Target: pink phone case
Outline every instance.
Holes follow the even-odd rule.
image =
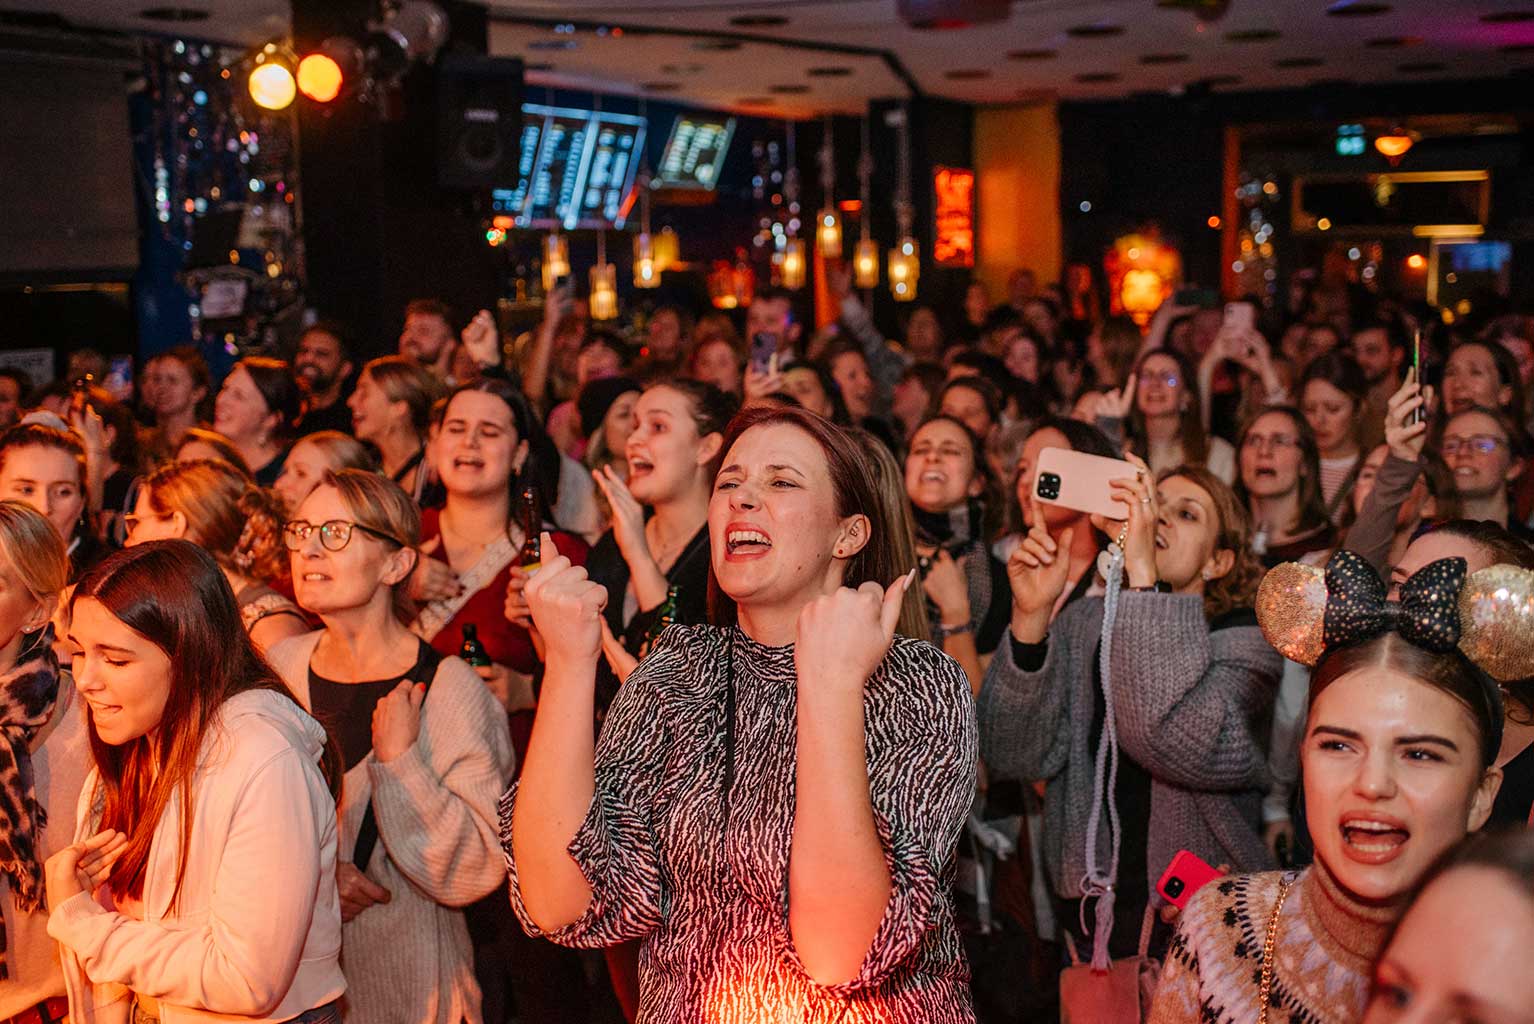
[[[1112,498],[1109,483],[1112,479],[1135,478],[1138,471],[1134,465],[1124,460],[1112,459],[1062,448],[1046,448],[1041,451],[1035,468],[1033,493],[1036,500],[1091,514],[1098,514],[1117,520],[1127,519],[1127,512],[1123,504]]]
[[[1201,887],[1222,876],[1222,873],[1191,852],[1184,850],[1176,854],[1168,868],[1157,884],[1157,891],[1171,903],[1184,910],[1189,900]]]
[[[1253,330],[1255,326],[1255,309],[1251,303],[1243,301],[1236,301],[1225,304],[1222,330],[1245,331]]]

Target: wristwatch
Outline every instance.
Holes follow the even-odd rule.
[[[1154,584],[1146,586],[1127,588],[1134,592],[1142,592],[1173,593],[1171,585],[1165,581],[1158,579]]]

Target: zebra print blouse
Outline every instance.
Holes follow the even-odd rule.
[[[829,987],[811,981],[795,953],[788,927],[788,879],[794,808],[797,681],[792,648],[760,646],[736,628],[671,626],[619,692],[596,746],[594,803],[568,849],[594,891],[583,917],[546,937],[568,946],[600,947],[640,938],[641,1024],[757,1024],[761,1022],[973,1024],[968,972],[954,920],[951,900],[956,844],[974,795],[978,730],[967,681],[957,663],[926,642],[899,637],[865,689],[866,748],[872,805],[892,884],[889,903],[861,969],[851,982]],[[526,916],[511,855],[510,825],[515,786],[500,801],[501,835],[510,875],[512,905],[529,935],[542,934]],[[725,828],[727,666],[734,664],[734,773]]]

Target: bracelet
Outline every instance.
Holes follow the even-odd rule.
[[[967,621],[954,626],[945,626],[939,623],[935,628],[935,634],[940,642],[952,636],[973,632],[973,624]]]

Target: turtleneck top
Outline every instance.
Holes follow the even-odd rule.
[[[1263,948],[1271,916],[1284,879],[1293,881],[1281,911],[1275,943],[1270,1018],[1304,1024],[1355,1024],[1362,1018],[1369,992],[1372,966],[1404,906],[1381,907],[1362,904],[1342,889],[1319,861],[1302,873],[1273,872],[1229,877],[1206,885],[1189,902],[1170,947],[1149,1019],[1150,1024],[1203,1021],[1209,1024],[1251,1024],[1258,1019]]]

